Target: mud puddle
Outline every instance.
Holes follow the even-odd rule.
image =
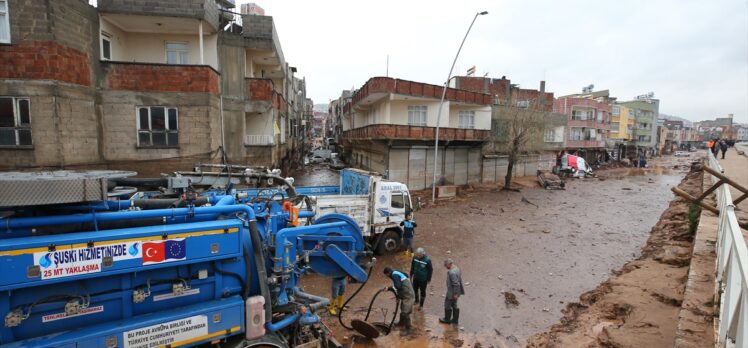
[[[425,308],[413,314],[415,333],[403,339],[396,329],[393,334],[370,341],[354,337],[354,332],[342,328],[336,319],[324,313],[323,318],[345,346],[368,347],[515,347],[524,346],[531,335],[548,330],[562,316],[561,312],[568,304],[579,300],[579,295],[603,282],[628,261],[638,258],[649,233],[672,198],[669,188],[678,184],[687,171],[690,160],[670,158],[657,162],[662,170],[644,168],[641,175],[627,175],[629,167],[598,171],[598,178],[569,180],[565,191],[549,191],[541,189],[524,189],[520,192],[507,192],[484,187],[468,190],[458,198],[426,208],[416,213],[417,229],[416,246],[424,247],[433,260],[435,273],[428,290]],[[467,294],[459,300],[462,310],[460,327],[440,325],[437,320],[443,313],[445,271],[440,262],[450,256],[462,270]],[[371,280],[349,306],[343,317],[346,323],[355,318],[362,319],[374,293],[389,283],[380,272],[386,266],[409,272],[411,261],[401,254],[380,257]],[[311,276],[304,279],[302,284],[312,293],[329,296],[330,280]],[[374,307],[373,321],[382,321],[382,309],[391,310],[395,300],[380,298]],[[350,284],[346,294],[351,295],[360,285]],[[507,293],[511,293],[515,303],[507,304]]]
[[[322,163],[320,164],[306,164],[301,169],[291,172],[290,174],[295,180],[294,186],[318,186],[339,185],[339,171],[330,169],[327,164]]]

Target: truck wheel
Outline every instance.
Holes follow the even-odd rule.
[[[385,231],[379,241],[376,252],[380,255],[397,251],[400,247],[400,235],[395,231],[389,230]]]

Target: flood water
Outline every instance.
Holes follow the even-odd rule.
[[[464,193],[458,198],[416,212],[417,229],[416,246],[425,248],[433,261],[435,271],[424,310],[414,312],[415,333],[404,339],[396,332],[369,342],[343,328],[327,312],[322,315],[339,340],[348,346],[387,347],[441,347],[478,346],[511,347],[522,346],[529,336],[545,330],[560,319],[562,310],[568,302],[575,302],[581,294],[596,287],[626,262],[637,257],[651,230],[673,197],[670,188],[677,184],[687,171],[689,159],[667,158],[653,161],[653,169],[619,168],[598,172],[598,178],[568,180],[566,190],[556,191],[533,188],[515,192],[498,191],[490,187],[480,187]],[[436,320],[443,315],[446,270],[441,265],[445,257],[451,257],[462,270],[467,295],[458,301],[462,310],[460,327],[441,325]],[[376,291],[390,284],[380,272],[386,265],[408,273],[411,261],[400,253],[380,257],[372,277],[344,315],[346,323],[355,318],[362,319],[371,298]],[[310,275],[301,282],[309,292],[329,297],[331,281]],[[383,321],[386,313],[389,322],[394,301],[390,295],[377,301],[371,321]],[[324,182],[322,169],[312,167],[309,172],[312,182]],[[513,293],[519,304],[511,307],[505,303],[505,292]],[[353,293],[359,284],[349,284],[347,296]],[[307,185],[309,181],[297,179],[298,185]],[[522,196],[533,204],[523,203]]]

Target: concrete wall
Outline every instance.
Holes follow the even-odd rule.
[[[146,93],[125,91],[101,91],[102,142],[102,154],[105,161],[129,161],[163,159],[208,154],[215,149],[211,140],[215,133],[212,128],[214,124],[213,120],[219,118],[219,102],[217,97],[201,93],[158,93],[150,92]],[[177,148],[161,148],[137,147],[137,125],[136,114],[138,106],[155,106],[176,107],[178,111],[179,135],[179,144]]]
[[[217,5],[214,0],[161,0],[155,1],[133,0],[97,0],[97,6],[101,12],[140,15],[158,16],[181,17],[204,19],[215,29],[218,25],[219,11]]]

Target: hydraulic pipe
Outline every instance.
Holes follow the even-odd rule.
[[[269,322],[271,321],[266,322],[265,327],[269,332],[275,332],[284,328],[292,324],[297,321],[300,317],[300,313],[295,313],[285,317],[279,321],[275,323]]]
[[[270,324],[272,320],[272,309],[270,293],[268,282],[267,272],[265,264],[265,256],[263,252],[262,243],[259,230],[257,226],[257,222],[253,216],[249,223],[250,237],[253,249],[253,253],[255,258],[255,263],[261,294],[265,300],[265,321]],[[251,278],[248,273],[247,282],[251,281]],[[245,286],[249,287],[249,283]]]
[[[285,228],[276,233],[275,240],[276,247],[275,248],[275,258],[281,261],[285,259],[284,254],[285,250],[284,245],[287,239],[300,235],[317,235],[330,233],[329,228],[348,226],[348,223],[344,221],[339,222],[327,223],[291,228]]]
[[[167,218],[187,216],[191,214],[198,216],[202,216],[202,214],[221,214],[239,212],[245,212],[250,220],[255,220],[255,212],[250,206],[244,205],[221,205],[219,206],[191,208],[179,208],[133,211],[107,212],[94,214],[90,213],[60,216],[31,217],[23,218],[0,218],[0,226],[9,229],[66,224],[99,222],[123,220],[133,220],[151,218]]]
[[[301,210],[300,209],[298,218],[310,218],[315,216],[315,212],[314,211],[306,210]]]
[[[311,311],[316,311],[317,309],[322,308],[329,305],[330,301],[329,299],[318,296],[301,291],[298,287],[294,287],[293,291],[295,296],[304,300],[315,301],[308,306],[313,310]]]

